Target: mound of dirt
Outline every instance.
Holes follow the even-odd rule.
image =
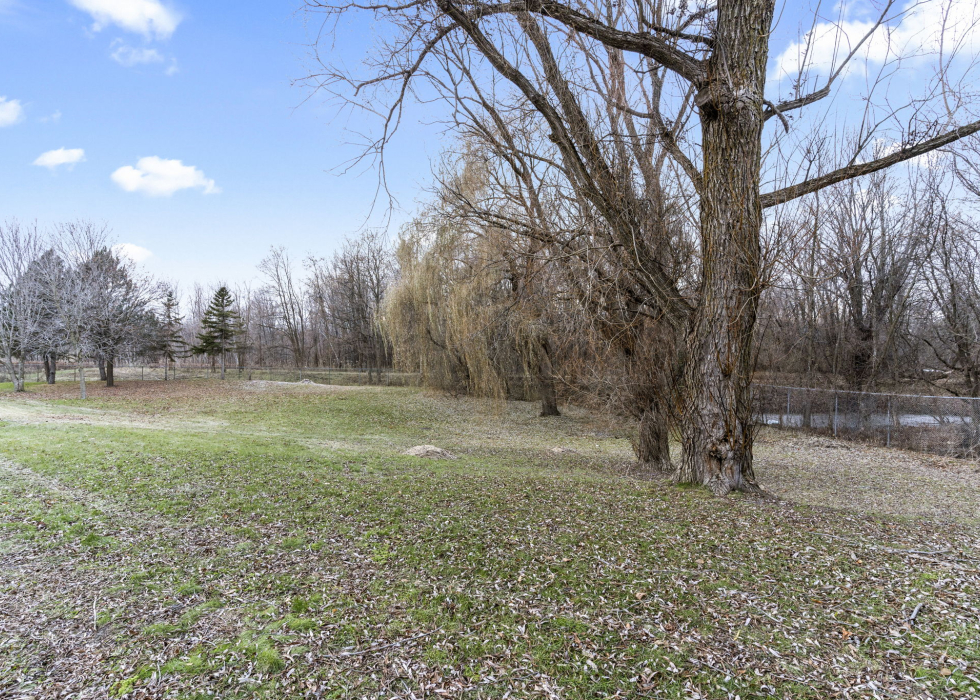
[[[433,445],[419,445],[406,450],[403,454],[416,457],[436,459],[457,459],[457,456],[448,451]]]

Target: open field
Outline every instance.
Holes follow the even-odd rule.
[[[343,387],[234,381],[124,382],[111,391],[92,384],[88,402],[77,401],[74,385],[31,386],[29,395],[0,397],[0,698],[454,697],[481,698],[976,697],[980,692],[980,479],[977,463],[871,448],[772,431],[763,433],[757,449],[758,475],[775,499],[717,498],[633,473],[625,427],[571,408],[563,418],[536,418],[537,405],[510,402],[506,407],[428,395],[415,388]],[[457,460],[424,460],[400,454],[418,444],[435,444],[459,455]]]

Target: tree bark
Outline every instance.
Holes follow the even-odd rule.
[[[553,366],[550,357],[550,341],[544,337],[539,344],[538,361],[538,379],[541,402],[541,417],[561,416],[558,406]]]
[[[220,376],[221,380],[225,380],[225,369],[226,371],[225,362],[225,353],[223,350],[220,354]]]
[[[105,379],[107,387],[114,387],[114,362],[113,358],[107,358],[105,365]]]
[[[23,359],[20,360],[19,370],[18,367],[18,363],[14,361],[13,357],[7,357],[7,363],[11,376],[11,380],[15,393],[25,391],[23,375]]]
[[[56,384],[57,362],[57,357],[53,354],[45,355],[45,373],[47,384]]]
[[[660,472],[669,472],[674,469],[670,459],[669,440],[669,422],[666,414],[659,402],[655,401],[641,414],[639,425],[639,432],[636,451],[638,460],[642,465]]]
[[[102,381],[106,381],[106,368],[105,361],[104,357],[99,356],[97,364],[99,372],[99,379]]]
[[[685,372],[686,401],[682,424],[684,456],[677,481],[704,485],[720,496],[734,490],[759,491],[752,468],[751,347],[761,288],[760,249],[761,212],[760,183],[763,100],[769,34],[775,3],[771,0],[724,0],[718,3],[716,48],[708,62],[708,79],[696,97],[702,130],[703,178],[700,224],[702,255],[699,303],[693,314],[688,342],[688,362]]]

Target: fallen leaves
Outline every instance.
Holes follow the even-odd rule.
[[[463,421],[457,403],[406,392],[348,392],[341,407],[329,393],[294,394],[276,385],[258,393],[199,381],[196,386],[100,398],[82,422],[18,423],[0,435],[4,450],[20,462],[5,466],[0,492],[0,696],[67,697],[370,697],[577,698],[667,696],[688,698],[963,697],[976,696],[980,541],[974,529],[920,520],[906,522],[749,499],[721,500],[655,483],[617,477],[618,441],[602,438],[603,460],[569,453],[558,468],[547,447],[560,439],[592,453],[596,433],[568,416],[548,426],[568,433],[558,438],[541,430],[521,403],[491,422],[477,414]],[[416,464],[397,455],[422,435],[459,452],[457,463]],[[62,404],[44,404],[52,417]]]

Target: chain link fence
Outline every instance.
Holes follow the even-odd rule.
[[[760,424],[786,429],[808,431],[851,440],[950,456],[975,458],[980,456],[980,399],[948,396],[929,396],[847,391],[757,384],[753,389],[756,421]]]
[[[230,364],[226,369],[226,378],[231,379],[298,382],[303,381],[322,384],[345,385],[416,386],[419,380],[418,374],[397,372],[389,368],[359,367],[323,367],[301,368],[275,367],[240,367]],[[183,364],[166,368],[162,365],[140,364],[117,364],[114,368],[114,381],[145,381],[215,379],[220,377],[220,368],[191,364]],[[79,382],[79,367],[72,363],[59,363],[56,374],[58,383],[66,381]],[[30,362],[25,364],[25,380],[40,383],[46,381],[42,363]],[[99,367],[90,364],[82,367],[87,382],[100,381]],[[0,383],[12,381],[6,368],[0,368]]]

